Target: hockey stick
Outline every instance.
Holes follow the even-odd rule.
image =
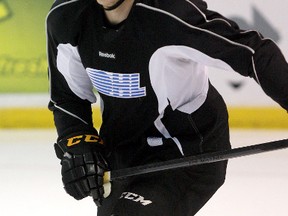
[[[117,170],[110,171],[105,173],[104,182],[112,181],[118,179],[145,174],[162,171],[174,169],[187,167],[197,165],[210,163],[217,162],[234,158],[239,157],[257,154],[260,153],[288,148],[288,139],[282,139],[284,140],[273,141],[260,144],[231,149],[229,150],[215,152],[202,154],[183,158],[160,162],[134,167]]]

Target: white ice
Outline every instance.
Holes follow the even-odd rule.
[[[87,198],[81,201],[77,201],[70,197],[64,192],[61,181],[59,160],[54,156],[53,143],[56,137],[55,130],[0,130],[0,146],[1,150],[0,163],[0,215],[9,216],[96,216],[97,209],[91,199]],[[226,183],[200,211],[196,216],[288,216],[288,210],[287,203],[288,201],[288,149],[239,158],[230,159]],[[287,138],[288,130],[277,131],[273,130],[231,130],[231,140],[234,148],[241,146],[254,144],[283,138]]]

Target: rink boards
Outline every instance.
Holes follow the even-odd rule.
[[[288,128],[288,122],[287,113],[283,109],[279,108],[271,107],[254,108],[248,107],[232,107],[228,109],[229,111],[229,123],[231,127],[236,128]],[[0,108],[0,128],[49,128],[54,127],[52,112],[49,111],[48,108],[34,107],[15,107],[9,108]],[[101,123],[101,118],[100,111],[99,107],[94,107],[93,110],[94,116],[93,114],[94,124],[98,129]]]

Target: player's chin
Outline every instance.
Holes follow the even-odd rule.
[[[109,8],[113,6],[119,2],[117,1],[121,1],[119,0],[96,0],[98,4],[102,5],[102,7],[106,9],[107,8]]]
[[[97,0],[98,4],[100,4],[104,9],[104,10],[108,11],[113,10],[119,7],[125,0]]]

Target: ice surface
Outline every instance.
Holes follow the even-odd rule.
[[[53,143],[56,138],[55,130],[0,130],[0,145],[1,149],[0,166],[0,215],[7,216],[56,216],[60,215],[69,216],[96,216],[97,210],[92,200],[89,197],[81,201],[76,201],[65,193],[61,182],[59,160],[54,156]],[[288,149],[234,159],[230,160],[228,170],[226,183],[205,206],[200,211],[196,216],[288,216],[288,210],[287,206],[288,194]],[[288,130],[279,131],[267,130],[232,130],[231,135],[231,139],[234,148],[239,146],[250,145],[283,138],[287,138]]]

